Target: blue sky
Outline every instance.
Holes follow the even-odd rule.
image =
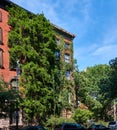
[[[110,60],[115,58],[116,56],[117,58],[117,0],[10,0],[13,2],[30,11],[36,14],[44,13],[45,17],[52,23],[76,35],[75,39],[73,40],[74,46],[74,57],[77,61],[78,67],[80,71],[86,69],[84,68],[89,67],[100,64],[108,64]]]

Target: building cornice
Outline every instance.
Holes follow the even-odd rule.
[[[51,23],[53,27],[60,31],[61,31],[67,34],[73,39],[75,38],[75,35],[71,33],[60,27],[52,23]]]

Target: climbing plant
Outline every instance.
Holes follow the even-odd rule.
[[[22,92],[23,99],[20,105],[23,109],[25,120],[29,123],[33,123],[37,122],[39,123],[43,123],[43,121],[47,120],[51,114],[55,113],[55,104],[57,103],[55,99],[57,96],[55,86],[57,86],[56,75],[58,69],[57,68],[55,53],[57,48],[55,40],[55,33],[52,26],[49,21],[45,18],[44,14],[39,14],[35,15],[20,8],[16,6],[11,7],[13,8],[9,8],[9,22],[8,22],[12,29],[11,30],[9,34],[9,41],[8,39],[10,50],[10,61],[11,69],[15,69],[16,63],[16,61],[20,59],[21,69],[21,73],[19,86],[23,86],[23,94]]]
[[[70,43],[70,49],[69,47],[70,55],[70,61],[69,63],[65,62],[65,60],[64,59],[66,50],[65,45],[64,37],[61,35],[59,35],[60,42],[59,43],[58,48],[60,51],[60,62],[59,60],[60,64],[59,62],[60,66],[60,78],[61,82],[60,87],[61,88],[60,95],[61,101],[63,105],[63,108],[68,107],[73,108],[74,102],[74,82],[73,78],[71,81],[71,78],[69,81],[66,77],[66,71],[69,70],[70,72],[71,73],[73,72],[73,43]],[[71,74],[72,79],[73,77],[73,75]],[[71,102],[68,101],[70,100]]]

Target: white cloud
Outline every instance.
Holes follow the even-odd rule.
[[[77,50],[75,47],[75,54],[74,52],[75,56],[74,57],[78,59],[79,63],[80,65],[81,63],[81,67],[84,66],[88,66],[88,65],[90,66],[94,64],[94,65],[97,64],[108,64],[108,63],[110,60],[115,58],[116,56],[117,58],[117,25],[110,23],[109,22],[108,29],[107,27],[101,35],[97,35],[97,38],[95,34],[95,43],[90,43],[86,40],[88,42],[87,44],[85,43],[83,44],[82,42],[82,46],[79,46]],[[91,63],[88,63],[89,62]]]
[[[104,58],[104,56],[110,58],[117,56],[117,25],[111,25],[110,23],[110,25],[107,29],[103,34],[103,36],[102,40],[101,40],[97,43],[98,47],[92,54],[94,56],[102,56],[102,54]]]
[[[92,55],[95,56],[103,56],[101,55],[105,56],[104,55],[111,57],[112,56],[116,56],[117,54],[117,45],[104,45],[106,46],[102,46],[97,49]]]

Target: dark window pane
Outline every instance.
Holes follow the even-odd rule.
[[[3,36],[2,32],[2,28],[0,28],[0,44],[4,43],[2,41],[2,34]]]
[[[60,51],[56,51],[55,53],[57,61],[58,60],[60,60]]]
[[[0,22],[2,22],[2,12],[0,10]]]
[[[4,67],[3,66],[3,51],[4,50],[0,49],[0,68]]]
[[[68,69],[66,72],[66,77],[69,81],[70,79],[70,71]]]

